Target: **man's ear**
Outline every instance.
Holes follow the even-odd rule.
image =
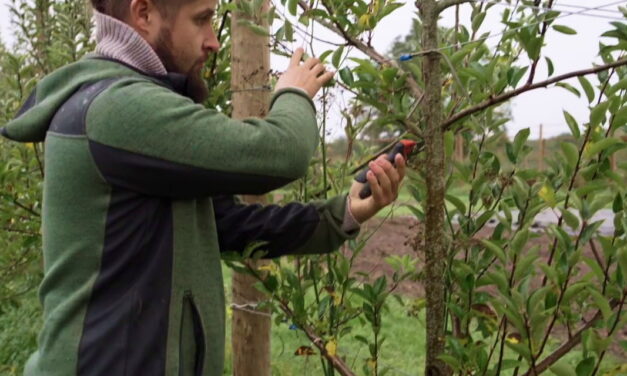
[[[162,22],[161,16],[156,6],[152,0],[131,0],[127,22],[130,25],[143,37],[151,44],[155,41],[161,28]]]

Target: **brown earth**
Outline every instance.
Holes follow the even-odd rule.
[[[424,255],[415,253],[412,245],[422,237],[422,227],[414,218],[404,217],[398,217],[386,220],[372,219],[362,230],[362,236],[368,236],[374,231],[363,251],[357,256],[354,266],[354,270],[368,275],[370,280],[374,280],[382,275],[387,275],[390,279],[394,271],[383,259],[392,255],[406,255],[417,256],[421,261]],[[424,289],[421,281],[405,281],[398,287],[397,291],[404,296],[415,298],[424,297]],[[528,241],[528,249],[536,245],[541,245],[540,256],[547,258],[552,240],[543,234]],[[615,340],[615,344],[610,347],[612,354],[622,361],[627,361],[627,353]],[[568,339],[568,334],[566,328],[555,327],[554,332],[559,338]],[[494,229],[487,227],[477,234],[476,238],[488,238]],[[619,328],[617,339],[623,341],[627,339],[627,328]],[[584,255],[594,257],[589,244],[585,246]],[[585,274],[590,270],[587,265],[583,265],[579,274]],[[418,270],[422,270],[422,262],[419,262]],[[537,284],[541,283],[538,278]]]

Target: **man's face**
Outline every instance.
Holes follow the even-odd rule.
[[[216,11],[217,0],[196,0],[187,3],[180,8],[178,13],[169,15],[163,22],[159,30],[159,34],[155,43],[155,49],[168,71],[187,75],[192,96],[198,101],[205,99],[197,96],[206,96],[206,93],[198,93],[205,87],[201,77],[201,71],[210,53],[219,51],[220,44],[213,29],[213,17]]]

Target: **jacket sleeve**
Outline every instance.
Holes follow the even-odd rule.
[[[346,196],[338,196],[325,201],[314,202],[306,205],[301,203],[291,203],[284,206],[272,205],[264,206],[257,204],[244,204],[232,196],[213,197],[213,203],[221,252],[243,252],[250,243],[257,242],[267,242],[259,248],[268,252],[264,257],[271,258],[289,254],[320,254],[333,252],[345,241],[357,237],[359,229],[347,233],[342,228],[346,207]]]
[[[292,89],[281,90],[274,95],[269,113],[264,119],[252,118],[240,121],[194,103],[189,99],[152,82],[138,79],[126,79],[117,82],[96,97],[86,113],[86,132],[92,157],[101,174],[110,184],[146,194],[176,198],[192,198],[228,194],[261,194],[277,188],[304,175],[318,142],[318,133],[313,102],[302,92]]]

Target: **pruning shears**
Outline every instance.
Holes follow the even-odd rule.
[[[385,158],[395,166],[395,158],[397,154],[401,153],[406,161],[408,157],[419,149],[421,149],[416,141],[410,140],[400,140],[388,153]],[[355,181],[365,184],[359,193],[359,197],[362,199],[369,197],[372,193],[370,185],[367,181],[366,175],[370,169],[366,167],[355,177]]]

